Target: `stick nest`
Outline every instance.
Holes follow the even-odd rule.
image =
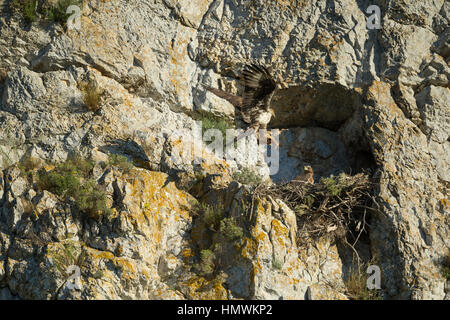
[[[331,237],[348,245],[356,252],[354,247],[362,235],[367,229],[367,213],[376,210],[372,207],[375,203],[373,195],[374,185],[367,174],[362,173],[351,176],[344,174],[320,179],[319,183],[312,184],[307,182],[293,181],[284,184],[271,186],[259,185],[253,195],[253,199],[258,198],[271,197],[275,199],[280,199],[290,207],[296,213],[298,226],[297,239],[298,248],[323,237]]]

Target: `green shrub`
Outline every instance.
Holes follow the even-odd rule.
[[[206,114],[201,117],[202,125],[202,136],[204,136],[206,131],[210,129],[216,129],[220,131],[222,135],[223,139],[223,147],[226,148],[226,130],[229,129],[234,128],[232,123],[227,119],[208,114]]]
[[[195,206],[195,213],[203,222],[209,229],[215,233],[219,232],[225,239],[230,241],[234,240],[238,238],[242,238],[243,234],[243,229],[236,225],[234,218],[225,218],[226,213],[223,205],[219,204],[214,206],[205,204],[197,203]]]
[[[44,9],[43,12],[47,20],[54,22],[63,24],[64,25],[66,24],[68,19],[71,15],[66,13],[67,12],[67,8],[72,5],[76,5],[80,7],[81,9],[82,1],[80,0],[59,0],[55,5]]]
[[[62,24],[63,26],[66,25],[67,21],[72,14],[73,13],[68,14],[66,13],[68,6],[75,5],[81,8],[82,6],[82,0],[60,0],[54,5],[49,6],[42,8],[38,10],[38,0],[13,0],[11,3],[13,8],[17,10],[22,16],[24,20],[28,23],[34,22],[38,19],[39,15],[42,15],[44,19],[53,22]]]
[[[112,213],[111,209],[107,207],[106,203],[107,199],[106,194],[104,190],[99,188],[97,184],[94,180],[87,180],[80,188],[78,194],[75,195],[76,202],[79,209],[89,214],[89,217],[96,218],[103,214],[108,216]]]
[[[134,166],[132,162],[130,162],[128,158],[122,155],[116,154],[110,154],[109,157],[108,161],[110,166],[116,167],[120,168],[123,172],[127,173],[131,170],[132,170]]]
[[[202,134],[203,136],[205,132],[210,129],[216,129],[220,130],[225,140],[226,134],[226,129],[230,129],[234,127],[233,126],[232,123],[228,120],[220,117],[208,114],[204,114],[201,118],[202,124]]]
[[[450,280],[450,252],[448,252],[446,256],[444,258],[442,269],[442,274],[446,280]]]
[[[105,191],[99,187],[94,179],[88,177],[94,165],[92,161],[83,159],[77,155],[64,162],[56,164],[54,169],[50,171],[42,170],[38,172],[38,178],[37,185],[39,189],[46,190],[64,198],[73,197],[79,210],[89,214],[90,217],[97,218],[103,214],[107,215],[111,214],[111,209],[107,207],[106,202],[107,199]]]
[[[194,266],[194,270],[201,276],[206,277],[210,277],[218,271],[225,267],[236,253],[243,237],[244,233],[243,229],[238,226],[234,218],[226,218],[226,211],[221,203],[214,205],[200,204],[196,202],[193,213],[196,217],[191,235],[196,244],[196,251],[198,255],[199,262]]]
[[[38,177],[38,185],[39,189],[43,190],[47,190],[57,195],[62,196],[66,195],[67,192],[70,195],[78,194],[81,184],[81,178],[77,171],[67,171],[53,170],[48,173],[44,170],[39,172]]]
[[[69,157],[66,161],[59,164],[57,166],[63,170],[68,171],[76,170],[76,171],[85,176],[88,176],[91,172],[95,165],[95,161],[88,159],[86,159],[77,154]]]
[[[327,178],[322,178],[320,179],[320,183],[324,185],[326,188],[330,196],[337,196],[341,194],[342,190],[346,187],[345,174],[341,174],[337,177],[333,176],[331,176]]]
[[[37,17],[37,7],[38,1],[36,0],[13,0],[11,4],[13,8],[19,11],[26,22],[29,23],[36,21]]]
[[[195,213],[211,231],[217,232],[220,227],[220,222],[223,218],[225,214],[224,209],[222,205],[218,205],[214,206],[198,202],[194,204],[194,209]]]
[[[200,274],[201,274],[206,276],[212,274],[214,271],[214,262],[216,257],[215,256],[214,252],[208,249],[200,251],[200,262],[196,267]]]
[[[247,168],[243,168],[240,172],[237,172],[233,173],[233,179],[237,181],[242,184],[254,186],[261,184],[262,180],[261,176],[256,173],[251,169]]]
[[[78,155],[70,157],[64,162],[56,164],[54,169],[50,171],[41,170],[38,174],[38,186],[40,189],[47,190],[62,197],[67,193],[71,195],[79,193],[83,177],[87,177],[94,166],[94,162],[89,160],[83,159]]]
[[[236,223],[233,218],[224,218],[220,223],[220,233],[224,236],[226,240],[231,241],[238,239],[241,239],[243,236],[243,229],[240,227],[236,225]]]
[[[219,206],[207,206],[204,208],[203,215],[203,219],[206,224],[210,229],[214,230],[218,230],[220,223],[224,216],[224,212],[223,207]]]

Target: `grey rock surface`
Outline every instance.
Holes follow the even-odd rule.
[[[441,272],[442,261],[449,251],[450,80],[449,1],[440,0],[409,1],[395,0],[307,0],[285,1],[276,0],[110,1],[83,0],[81,29],[71,29],[41,20],[26,24],[18,10],[0,2],[0,298],[121,299],[247,298],[266,299],[339,299],[347,296],[324,285],[330,281],[342,286],[344,260],[333,243],[322,242],[316,250],[301,251],[289,236],[297,228],[289,208],[277,209],[273,203],[257,213],[257,221],[235,268],[226,271],[228,289],[192,275],[187,266],[194,261],[187,251],[187,240],[193,219],[183,207],[199,175],[219,175],[227,182],[221,192],[229,194],[231,174],[250,166],[268,181],[278,183],[294,179],[307,164],[313,167],[315,180],[344,172],[352,174],[366,170],[378,180],[376,215],[372,216],[369,249],[383,271],[383,293],[386,298],[425,299],[445,299],[445,280]],[[174,159],[173,150],[187,150],[200,140],[185,134],[180,142],[175,132],[201,130],[196,120],[205,114],[234,119],[235,111],[229,103],[206,92],[202,83],[235,93],[241,92],[238,77],[243,66],[251,61],[272,67],[274,77],[288,85],[272,99],[275,115],[268,127],[280,129],[280,170],[270,177],[268,158],[254,149],[247,158],[241,154],[229,162],[211,153],[202,142],[197,158],[185,153]],[[84,224],[68,204],[49,192],[36,190],[15,165],[28,156],[48,162],[63,161],[74,152],[102,161],[110,154],[123,154],[139,166],[133,179],[142,185],[130,187],[129,178],[98,171],[108,192],[127,208],[117,213],[116,228],[104,223]],[[63,254],[68,246],[86,254],[90,266],[82,278],[84,290],[71,290],[63,273],[54,268],[54,257]],[[151,188],[148,179],[158,181],[152,186],[165,196],[149,210],[160,218],[151,222],[143,209],[151,194],[133,200],[131,188]],[[97,111],[87,109],[82,86],[87,82],[99,90]],[[382,13],[380,29],[367,29],[368,6],[378,4]],[[275,253],[286,263],[279,271],[271,267]],[[175,194],[179,197],[173,212],[162,210]],[[167,191],[163,185],[166,178],[181,180]],[[38,216],[28,213],[30,201],[39,212]],[[273,235],[278,224],[283,235]]]

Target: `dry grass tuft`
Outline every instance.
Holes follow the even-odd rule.
[[[89,110],[95,112],[101,109],[101,97],[103,93],[103,91],[98,88],[93,81],[88,81],[90,82],[83,82],[79,84],[79,88],[83,94],[83,101]]]
[[[345,294],[352,300],[384,300],[380,289],[369,289],[368,286],[367,281],[370,275],[366,273],[368,266],[374,262],[367,262],[369,263],[362,264],[357,267],[351,268],[349,274],[344,282],[345,282]]]

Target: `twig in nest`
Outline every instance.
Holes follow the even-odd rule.
[[[351,248],[360,260],[355,247],[363,232],[367,231],[366,211],[378,211],[371,207],[375,202],[372,192],[374,185],[370,181],[368,176],[364,174],[359,174],[352,176],[342,174],[337,177],[321,179],[319,183],[313,184],[299,182],[268,186],[261,185],[255,189],[252,198],[252,211],[253,209],[254,199],[270,196],[274,199],[280,199],[285,203],[296,213],[298,226],[297,243],[301,246],[325,236],[332,236]],[[355,238],[350,231],[359,225],[358,233]],[[355,239],[352,244],[347,241],[347,236],[351,236]]]

